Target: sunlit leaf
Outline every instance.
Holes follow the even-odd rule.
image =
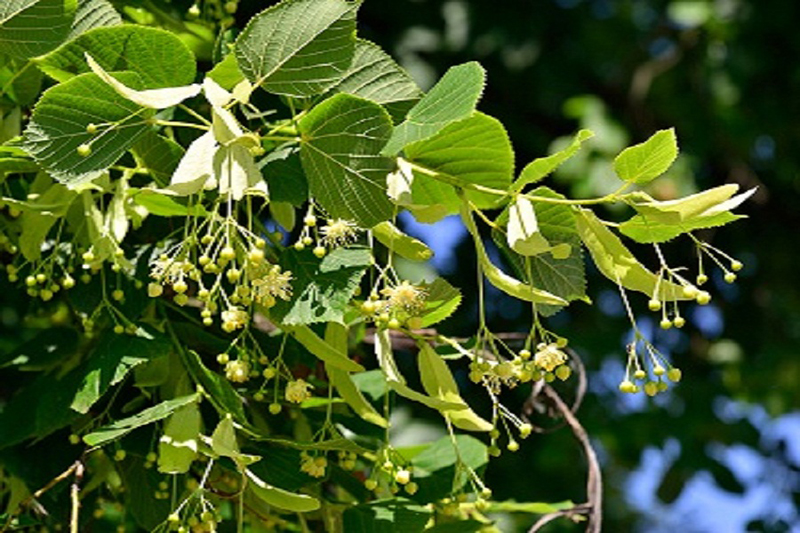
[[[614,159],[614,170],[621,179],[628,182],[639,184],[647,183],[666,172],[678,156],[678,148],[674,129],[659,130],[645,142],[625,149]]]
[[[353,220],[366,229],[392,217],[393,207],[386,194],[386,176],[393,168],[393,161],[379,154],[391,132],[391,120],[385,110],[373,102],[345,94],[338,94],[316,106],[300,120],[299,128],[304,140],[301,150],[302,164],[309,182],[310,191],[332,217]]]
[[[253,84],[273,93],[296,96],[306,96],[321,93],[341,79],[352,60],[355,40],[355,15],[360,3],[343,0],[285,0],[255,16],[243,30],[236,42],[235,53],[240,69]]]
[[[383,151],[386,155],[395,155],[409,144],[426,139],[436,134],[451,123],[468,118],[473,112],[485,86],[485,70],[476,62],[469,62],[449,69],[436,84],[408,113],[405,121],[396,127]]]

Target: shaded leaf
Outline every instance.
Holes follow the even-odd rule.
[[[378,501],[350,507],[343,513],[343,530],[351,533],[418,533],[424,530],[427,523],[431,516],[431,510],[426,507],[398,498],[393,498],[390,500]]]
[[[288,145],[277,148],[259,161],[261,172],[268,186],[272,202],[286,202],[298,207],[303,205],[308,199],[308,183],[300,159],[299,147],[295,145]]]
[[[0,53],[22,58],[29,58],[43,54],[51,50],[63,42],[71,30],[78,4],[77,0],[6,0],[4,6],[0,7]]]
[[[185,405],[198,402],[201,395],[195,393],[162,402],[152,407],[148,408],[133,416],[122,419],[94,431],[83,438],[84,442],[91,446],[100,446],[117,439],[138,428],[163,419]]]
[[[95,402],[112,386],[120,382],[134,367],[151,359],[165,354],[170,348],[170,342],[162,335],[158,334],[148,338],[136,336],[122,335],[107,333],[99,341],[88,360],[82,368],[83,379],[80,387],[71,404],[71,408],[81,413],[86,413]]]
[[[201,386],[212,404],[222,417],[229,413],[233,416],[234,420],[244,428],[252,432],[252,427],[249,423],[245,414],[243,401],[233,388],[228,380],[219,374],[211,371],[203,364],[198,354],[191,350],[181,350],[183,363],[195,382]]]

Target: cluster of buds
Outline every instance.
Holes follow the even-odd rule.
[[[343,219],[326,219],[326,223],[320,226],[318,218],[314,213],[314,208],[312,204],[303,220],[303,227],[294,247],[298,252],[314,244],[312,251],[317,258],[323,258],[329,250],[348,245],[356,240],[361,230],[354,221]]]
[[[337,455],[338,457],[340,467],[344,470],[349,471],[354,470],[356,466],[357,455],[355,452],[339,451]]]
[[[698,256],[698,273],[694,283],[682,276],[679,269],[671,269],[664,263],[658,274],[658,278],[653,295],[648,303],[648,308],[652,311],[661,313],[660,327],[664,329],[681,328],[685,325],[686,321],[680,313],[678,299],[695,301],[698,305],[706,305],[710,303],[711,297],[710,293],[699,288],[709,281],[708,275],[704,272],[703,257],[707,256],[719,267],[723,274],[723,278],[726,283],[734,283],[737,278],[737,272],[743,268],[743,263],[707,243],[695,239]],[[680,286],[680,294],[669,294],[674,291],[662,291],[662,280]],[[665,293],[669,301],[662,301]]]
[[[671,365],[653,345],[645,340],[641,339],[644,349],[644,355],[640,355],[637,349],[638,341],[631,342],[627,348],[628,359],[625,378],[619,385],[620,391],[626,393],[637,393],[643,390],[648,396],[653,396],[668,389],[668,382],[678,382],[681,378],[681,370]]]
[[[315,456],[310,454],[306,451],[302,451],[300,456],[301,458],[301,463],[300,470],[306,473],[312,477],[319,478],[324,477],[326,469],[328,463],[326,457],[322,455]]]
[[[412,480],[413,474],[413,466],[405,464],[405,460],[391,448],[389,447],[384,449],[382,454],[383,458],[379,468],[373,469],[372,475],[363,483],[368,490],[377,492],[382,489],[379,481],[383,478],[386,486],[391,494],[396,494],[403,490],[410,495],[415,494],[419,489],[418,484]]]
[[[215,315],[219,315],[222,329],[229,333],[245,328],[249,323],[251,317],[250,308],[255,304],[269,309],[280,299],[287,300],[291,298],[292,273],[281,269],[279,265],[270,263],[266,257],[266,241],[240,225],[233,218],[214,215],[205,224],[205,234],[199,239],[190,236],[158,256],[151,264],[151,277],[155,280],[148,285],[148,294],[152,297],[160,297],[166,287],[172,288],[174,301],[179,305],[188,304],[190,289],[194,291],[195,298],[202,304],[201,315],[203,323],[208,326],[213,324]]]

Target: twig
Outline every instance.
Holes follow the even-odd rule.
[[[80,483],[82,480],[84,472],[84,468],[83,463],[79,460],[74,463],[74,478],[70,488],[71,498],[71,508],[70,529],[70,533],[78,533],[79,516],[80,502],[79,498],[80,488]]]
[[[592,447],[587,433],[570,408],[550,385],[545,384],[542,388],[542,393],[552,402],[571,429],[573,433],[582,446],[588,462],[587,487],[587,502],[575,506],[571,509],[549,513],[543,516],[530,528],[528,533],[535,533],[548,523],[560,517],[575,517],[579,515],[589,516],[586,529],[586,533],[600,533],[602,521],[602,475],[597,457]]]
[[[79,476],[82,478],[84,468],[81,459],[78,459],[63,472],[51,480],[44,486],[23,500],[12,513],[10,513],[0,532],[1,533],[8,530],[14,518],[20,515],[24,509],[35,504],[36,500],[59,483],[75,473],[76,481],[73,485],[73,492],[77,485]],[[73,510],[75,517],[77,521],[77,514],[75,506],[75,499],[73,496]],[[77,531],[77,523],[74,530],[71,523],[71,531]]]

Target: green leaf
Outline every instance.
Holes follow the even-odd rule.
[[[424,309],[420,315],[421,321],[421,327],[426,328],[438,323],[449,317],[457,309],[461,302],[462,298],[461,292],[444,279],[439,277],[435,279],[432,283],[423,285],[426,294]]]
[[[212,79],[223,88],[229,91],[233,89],[240,82],[245,79],[244,75],[240,70],[234,53],[229,53],[223,60],[219,62],[207,73],[207,77]]]
[[[196,64],[193,54],[183,42],[171,32],[155,28],[135,25],[121,25],[108,27],[95,28],[66,43],[47,55],[36,59],[37,65],[48,75],[59,81],[64,82],[79,74],[90,72],[85,56],[87,52],[107,72],[129,71],[136,72],[142,81],[141,88],[150,89],[166,88],[190,84],[194,81],[196,73]]]
[[[472,236],[482,271],[487,280],[499,289],[509,295],[522,300],[539,304],[560,305],[566,305],[567,301],[560,297],[509,276],[492,263],[487,254],[477,227],[474,221],[469,207],[465,200],[462,205],[461,216],[467,229]]]
[[[159,335],[148,338],[136,336],[125,336],[107,333],[101,339],[84,367],[82,384],[71,404],[71,408],[82,414],[87,413],[91,406],[112,386],[118,383],[136,366],[158,356],[162,355],[170,349],[170,345],[165,336]]]
[[[406,159],[425,170],[415,170],[411,190],[413,206],[425,206],[440,205],[445,207],[439,212],[439,216],[458,212],[461,201],[452,186],[426,174],[443,174],[449,183],[469,185],[473,184],[505,191],[511,184],[514,167],[514,154],[509,138],[503,126],[497,119],[475,111],[469,118],[450,124],[433,137],[407,146],[405,150]],[[466,190],[466,197],[479,208],[493,208],[505,198],[501,195]]]
[[[661,279],[642,265],[613,233],[590,210],[581,208],[577,210],[576,222],[579,235],[589,251],[594,262],[602,274],[612,281],[619,284],[628,289],[638,291],[652,298],[656,298],[662,301],[684,300],[691,299],[683,294],[681,286],[666,280]],[[658,293],[655,291],[657,283],[659,288]]]
[[[427,343],[418,344],[420,350],[418,356],[418,363],[421,381],[424,389],[431,397],[438,398],[446,402],[461,404],[464,408],[456,410],[445,409],[441,411],[442,415],[456,427],[464,430],[486,432],[491,431],[494,427],[493,425],[476,414],[468,405],[460,395],[456,382],[449,368],[439,354]]]
[[[405,121],[395,128],[389,141],[382,152],[387,155],[395,155],[409,144],[426,139],[436,134],[453,122],[468,118],[473,112],[485,86],[485,70],[476,62],[470,62],[449,69],[436,84],[408,113]]]
[[[570,253],[565,257],[558,254],[547,253],[528,257],[523,257],[509,249],[505,236],[497,230],[492,231],[493,240],[509,262],[518,276],[529,281],[532,285],[538,287],[567,301],[586,300],[586,282],[584,262],[580,237],[577,232],[574,212],[570,206],[537,201],[534,206],[541,233],[554,249],[561,247]],[[530,193],[535,196],[563,199],[566,198],[546,187],[539,187]],[[563,306],[545,305],[537,305],[537,312],[544,316],[550,316],[563,308]],[[508,215],[505,211],[495,222],[501,226]]]
[[[153,531],[158,529],[159,524],[164,523],[172,508],[170,499],[155,499],[154,494],[160,490],[159,484],[164,481],[164,475],[152,468],[145,468],[145,461],[143,457],[139,457],[134,454],[130,454],[117,470],[121,479],[121,485],[127,488],[123,493],[125,513],[133,519],[140,530]]]
[[[29,201],[23,202],[25,206],[16,205],[23,210],[19,220],[22,227],[22,232],[19,239],[20,250],[25,258],[29,261],[34,261],[40,258],[42,245],[50,230],[57,221],[64,216],[78,194],[57,183],[53,183],[50,178],[43,174],[44,190],[39,186],[39,177],[34,183],[28,195]]]
[[[50,171],[54,178],[69,185],[93,179],[119,159],[150,127],[143,121],[152,115],[152,111],[143,109],[118,95],[112,88],[93,74],[82,74],[52,88],[45,92],[35,108],[30,122],[24,133],[24,147],[38,163]],[[113,123],[111,127],[101,129],[99,133],[92,135],[86,131],[89,123]],[[138,82],[138,75],[121,73],[118,77],[130,84]],[[91,153],[85,156],[78,154],[78,147],[87,144],[91,146]]]
[[[308,96],[321,93],[340,80],[352,60],[355,40],[355,16],[360,3],[343,0],[286,0],[256,15],[248,24],[237,39],[234,52],[241,70],[254,85],[263,87],[267,92],[295,96]]]
[[[337,451],[345,451],[357,453],[367,453],[367,449],[346,438],[334,438],[321,441],[304,442],[300,442],[296,440],[275,438],[260,438],[259,441],[295,450]],[[270,457],[270,461],[272,460],[271,453],[265,454]]]
[[[366,229],[392,217],[393,207],[386,194],[386,177],[394,165],[391,159],[378,155],[392,131],[391,121],[385,110],[378,104],[346,94],[338,94],[326,100],[312,109],[298,124],[304,141],[301,150],[301,160],[313,196],[332,217],[352,220]]]
[[[419,533],[426,529],[426,525],[432,515],[431,510],[425,506],[419,505],[400,498],[391,498],[393,499],[379,501],[348,507],[343,514],[343,531],[350,533]]]
[[[172,197],[150,189],[141,189],[132,194],[133,200],[138,204],[144,207],[153,215],[166,217],[177,216],[203,216],[207,213],[201,205],[188,206],[178,202]]]
[[[280,509],[299,513],[317,510],[321,505],[319,500],[309,495],[291,492],[285,490],[267,483],[261,479],[248,469],[246,472],[248,482],[247,489],[260,499],[271,505]]]
[[[62,377],[55,372],[40,374],[33,382],[22,388],[18,394],[9,399],[0,414],[0,449],[13,445],[33,437],[43,437],[69,424],[79,416],[69,405],[80,383],[82,377],[80,369],[76,369]]]
[[[44,54],[62,43],[70,32],[77,8],[77,0],[6,0],[5,6],[0,7],[0,53],[22,58],[28,58]]]
[[[393,117],[402,118],[406,113],[422,96],[422,92],[410,76],[387,54],[377,45],[365,40],[357,39],[353,59],[344,77],[330,90],[335,93],[346,93],[362,97],[383,105]]]
[[[366,399],[351,378],[349,373],[332,365],[326,365],[326,370],[330,381],[339,394],[358,416],[371,423],[384,428],[388,428],[388,421],[376,411],[372,405]],[[325,341],[338,350],[346,353],[348,349],[348,330],[346,326],[335,322],[329,322],[326,327]]]
[[[267,183],[270,194],[271,202],[286,202],[298,207],[302,206],[308,199],[308,183],[301,163],[299,147],[295,145],[286,145],[276,149],[265,156],[259,163],[263,177]]]
[[[288,248],[282,255],[280,263],[283,270],[293,272],[292,297],[289,301],[279,300],[271,310],[271,316],[287,326],[334,321],[341,322],[350,300],[353,296],[365,271],[374,262],[369,248],[361,247],[340,248],[328,252],[320,261],[309,249],[298,251]]]
[[[397,367],[394,357],[388,329],[380,329],[375,332],[375,350],[379,365],[390,388],[403,397],[420,403],[436,410],[461,410],[469,408],[462,402],[447,400],[423,394],[410,388]]]
[[[342,351],[337,349],[322,339],[307,326],[298,326],[285,329],[311,353],[326,363],[348,372],[359,372],[364,370],[363,366],[349,359],[346,351]]]
[[[659,130],[645,142],[625,149],[614,159],[614,170],[621,179],[628,182],[639,184],[645,184],[666,172],[678,156],[678,148],[674,129]]]
[[[176,169],[184,153],[184,149],[177,143],[171,139],[159,135],[149,129],[135,143],[132,148],[133,153],[143,167],[150,171],[151,175],[159,185],[164,186],[169,184],[170,178]]]
[[[202,422],[199,408],[196,403],[191,403],[176,410],[165,423],[163,434],[159,440],[158,465],[159,472],[172,474],[187,473],[191,465],[197,457],[198,446],[197,442],[201,429]]]
[[[520,175],[514,183],[512,189],[513,192],[520,192],[528,185],[539,181],[557,169],[563,163],[575,155],[581,147],[583,142],[593,137],[594,133],[590,130],[582,129],[575,136],[570,144],[565,148],[549,156],[536,159],[524,167]]]
[[[640,213],[619,226],[621,233],[639,242],[647,243],[664,242],[684,233],[700,229],[721,226],[744,217],[730,212],[755,193],[755,188],[735,196],[740,186],[734,184],[728,184],[679,199],[667,201],[656,201],[642,193],[638,194],[637,200],[630,204]]]
[[[98,429],[83,437],[85,443],[91,446],[100,446],[117,439],[138,428],[166,418],[181,407],[200,401],[199,393],[195,393],[162,402],[152,407],[148,408],[133,416],[119,420],[111,424]]]
[[[122,24],[122,18],[109,1],[105,0],[78,0],[78,5],[69,35],[67,36],[66,41],[70,41],[82,34],[94,28],[110,26],[114,26]]]
[[[462,519],[454,522],[444,522],[436,525],[430,528],[425,528],[425,533],[478,533],[484,530],[486,526],[483,522],[473,519],[462,520]]]
[[[392,222],[385,221],[372,228],[372,234],[376,239],[394,253],[413,261],[425,261],[429,259],[433,256],[433,251],[423,242],[404,233],[397,228]]]
[[[245,413],[243,400],[233,388],[229,381],[219,374],[211,371],[203,364],[198,354],[191,350],[181,350],[182,359],[186,368],[196,383],[201,386],[206,395],[219,414],[223,417],[229,412],[238,424],[249,431],[253,430],[249,422]]]
[[[488,453],[486,445],[472,436],[460,434],[455,436],[456,451],[450,436],[443,437],[432,443],[410,460],[413,467],[414,480],[419,484],[419,491],[414,500],[427,502],[439,499],[458,490],[466,484],[468,476],[460,475],[456,476],[457,469],[456,465],[459,461],[475,471],[488,464]]]
[[[712,216],[694,218],[678,224],[668,224],[649,221],[647,217],[638,215],[621,224],[619,228],[621,233],[634,240],[641,243],[659,243],[668,241],[682,234],[705,228],[719,227],[746,217],[728,212],[722,212]]]
[[[7,99],[19,106],[26,107],[33,103],[40,93],[43,76],[42,72],[31,62],[12,59],[0,66],[0,98]],[[0,141],[5,141],[4,135],[0,132]],[[9,114],[3,119],[9,121]]]

